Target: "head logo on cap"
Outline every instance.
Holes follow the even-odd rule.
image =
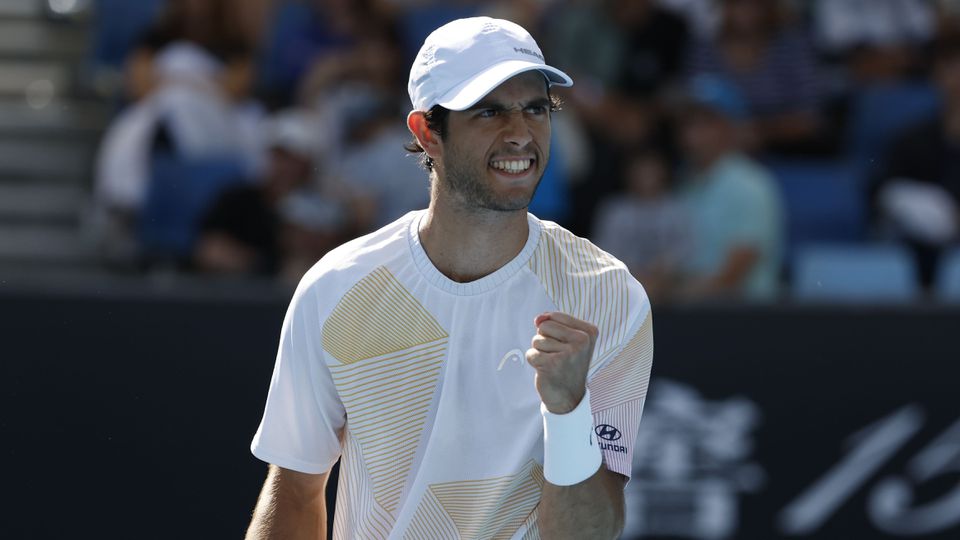
[[[510,21],[485,17],[472,17],[453,21],[437,29],[427,37],[411,68],[408,89],[411,101],[415,110],[425,111],[437,104],[451,110],[466,110],[509,78],[526,71],[539,70],[551,85],[570,86],[574,83],[567,74],[545,63],[543,55],[535,41],[525,29]]]

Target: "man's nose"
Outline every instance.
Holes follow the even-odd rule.
[[[523,111],[510,111],[504,114],[508,115],[507,124],[504,136],[504,141],[522,148],[531,142],[533,138],[532,130],[525,116]]]

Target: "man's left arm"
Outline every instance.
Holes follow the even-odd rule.
[[[604,464],[599,469],[588,479],[572,486],[559,486],[546,482],[543,490],[539,508],[538,525],[542,538],[559,539],[610,539],[617,538],[623,529],[625,509],[623,491],[628,478],[608,470]]]
[[[535,385],[543,403],[542,411],[545,419],[545,483],[539,508],[538,525],[543,538],[616,538],[622,530],[624,518],[624,502],[623,491],[627,478],[609,470],[602,462],[598,443],[593,436],[590,399],[586,384],[589,367],[598,332],[594,325],[562,313],[553,312],[539,315],[535,321],[537,332],[526,355],[528,361],[537,371]]]

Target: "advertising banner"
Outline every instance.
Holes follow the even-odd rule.
[[[788,538],[847,539],[899,538],[960,539],[960,342],[955,337],[960,319],[933,309],[911,313],[846,309],[704,311],[669,313],[654,322],[656,339],[654,374],[635,454],[634,477],[627,489],[629,518],[625,538],[755,539]]]

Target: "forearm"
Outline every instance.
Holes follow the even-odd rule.
[[[738,288],[747,277],[755,265],[759,258],[759,250],[753,247],[745,245],[732,248],[729,252],[727,257],[719,271],[714,275],[710,281],[715,292],[723,292]]]
[[[542,537],[552,539],[616,539],[623,528],[624,515],[623,487],[626,478],[601,466],[595,474],[582,482],[569,486],[559,486],[545,482],[539,507],[538,526]]]
[[[587,369],[599,331],[596,326],[563,313],[551,312],[537,316],[534,322],[538,329],[527,352],[527,361],[537,370],[535,385],[542,401],[545,483],[538,509],[537,524],[542,537],[550,539],[611,539],[619,536],[623,523],[623,497],[624,477],[606,469],[594,432],[594,419],[591,408],[590,392],[586,385]]]
[[[280,477],[284,472],[280,469],[271,465],[269,474],[260,495],[249,527],[246,534],[246,540],[326,540],[326,506],[323,491],[305,496],[288,482],[282,482]]]

